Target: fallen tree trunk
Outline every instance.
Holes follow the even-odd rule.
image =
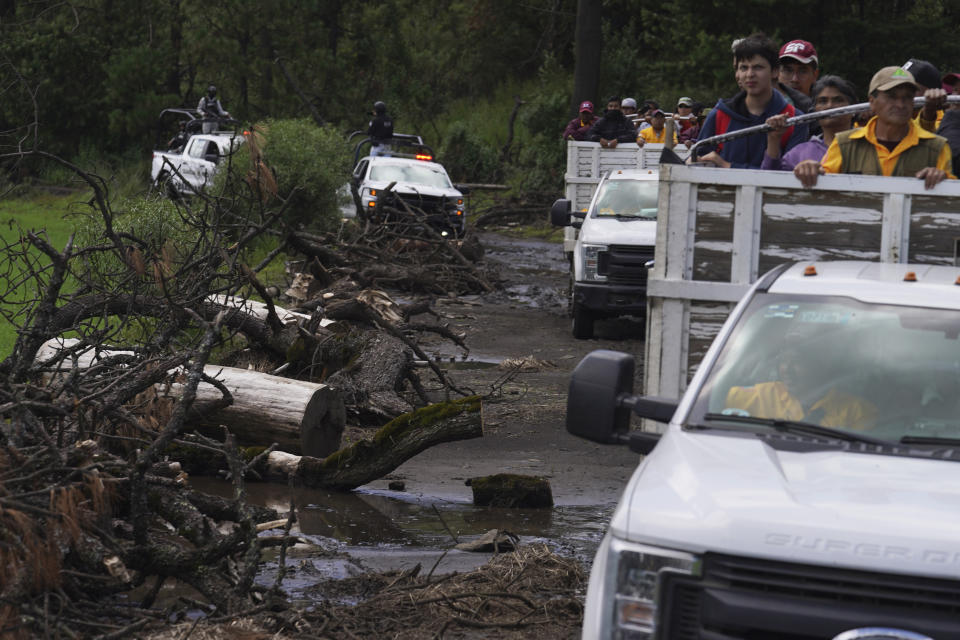
[[[475,438],[483,435],[482,414],[482,402],[478,395],[447,402],[434,404],[396,418],[377,431],[372,440],[361,441],[330,455],[324,459],[273,452],[267,456],[265,473],[268,479],[285,482],[289,480],[306,487],[348,491],[386,475],[417,454],[430,447],[441,443]]]
[[[280,377],[250,370],[207,365],[204,370],[206,374],[221,381],[233,397],[233,404],[209,413],[207,408],[223,399],[221,392],[210,384],[201,383],[197,389],[197,397],[193,408],[201,423],[201,429],[217,428],[222,425],[228,428],[241,444],[263,446],[276,442],[280,450],[316,457],[324,457],[338,450],[346,421],[344,404],[338,391],[328,385]]]
[[[224,407],[222,390],[204,381],[198,385],[192,410],[199,427],[207,432],[225,425],[242,445],[268,446],[276,441],[280,450],[317,457],[324,457],[339,449],[346,418],[345,408],[340,392],[328,385],[280,377],[257,371],[216,365],[205,365],[204,374],[222,384],[232,397],[232,403]],[[77,369],[85,369],[105,359],[123,355],[133,358],[133,352],[97,350],[91,347],[77,354]],[[55,339],[44,344],[36,356],[39,361],[53,360],[62,351],[77,347],[76,339]],[[71,368],[73,360],[69,356],[53,366],[50,375],[61,375]],[[156,393],[180,396],[180,385],[173,384],[169,388],[158,385]]]

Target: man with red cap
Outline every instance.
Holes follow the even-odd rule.
[[[817,52],[812,44],[805,40],[791,40],[781,47],[779,53],[778,89],[787,98],[788,102],[804,112],[811,112],[813,105],[810,95],[812,87],[819,75],[818,60]]]
[[[595,122],[594,109],[592,102],[585,101],[580,104],[579,115],[571,120],[566,127],[563,133],[563,140],[571,140],[584,141],[588,139],[588,134],[590,129]]]

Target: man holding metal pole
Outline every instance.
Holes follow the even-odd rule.
[[[805,161],[795,167],[794,173],[806,188],[816,184],[818,176],[823,173],[844,173],[892,176],[914,176],[924,181],[926,188],[931,188],[946,178],[953,178],[950,149],[945,138],[931,133],[919,127],[913,119],[914,98],[917,86],[912,74],[900,67],[884,67],[873,76],[869,89],[869,101],[875,116],[863,127],[837,134],[821,162]]]

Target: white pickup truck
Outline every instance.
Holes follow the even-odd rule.
[[[152,156],[151,179],[153,185],[169,196],[198,193],[212,180],[220,164],[246,140],[242,134],[234,132],[218,132],[209,134],[194,134],[188,140],[182,151],[154,151]]]
[[[856,261],[804,262],[780,265],[756,282],[728,317],[680,401],[632,394],[633,356],[598,350],[583,360],[572,375],[566,428],[574,434],[600,442],[629,444],[633,451],[647,454],[627,485],[596,556],[589,583],[583,629],[583,639],[737,640],[960,639],[960,267]],[[630,413],[669,424],[664,434],[628,430]]]

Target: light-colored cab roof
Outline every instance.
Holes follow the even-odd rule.
[[[870,303],[960,310],[960,266],[879,263],[866,261],[819,261],[815,262],[802,262],[792,265],[771,284],[768,290],[772,293],[833,295],[849,297]],[[814,273],[809,273],[811,266]]]

